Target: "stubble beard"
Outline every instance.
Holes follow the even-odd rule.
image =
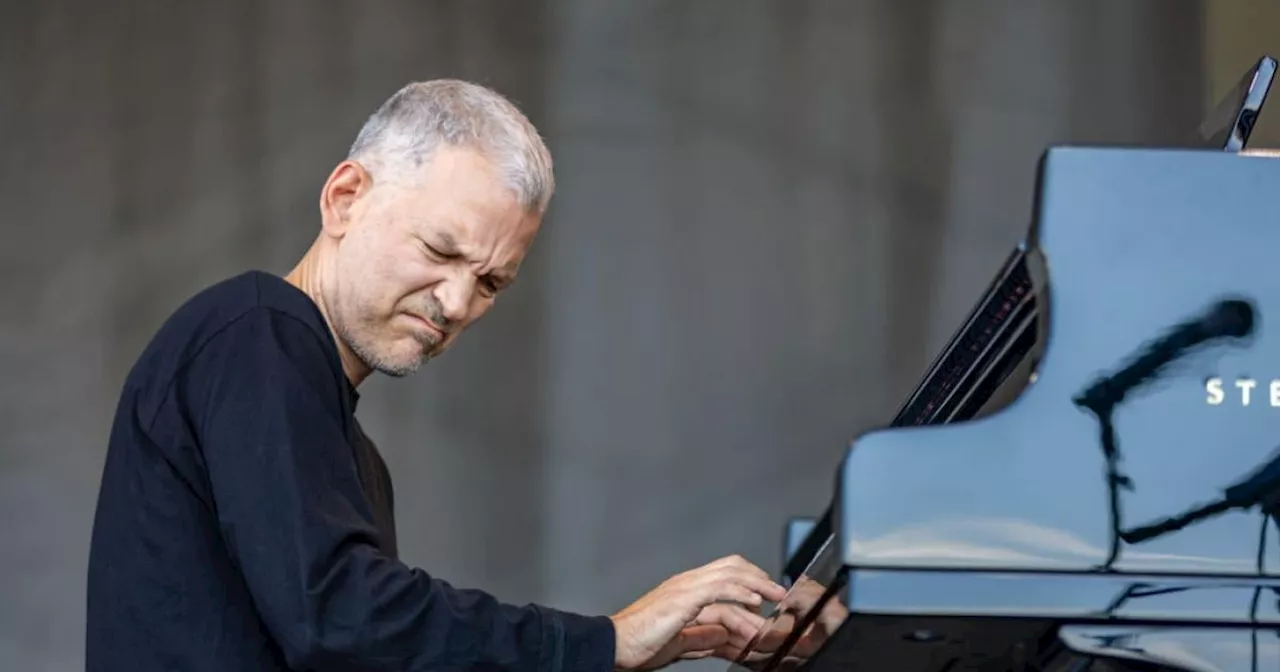
[[[359,333],[344,323],[338,329],[340,335],[353,354],[371,370],[396,378],[402,378],[415,373],[434,356],[435,349],[438,344],[435,338],[414,333],[413,337],[420,344],[421,354],[416,357],[393,358],[379,351],[373,338],[366,338],[366,333]]]

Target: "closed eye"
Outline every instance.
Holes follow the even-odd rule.
[[[460,256],[456,253],[446,252],[429,243],[423,242],[423,245],[427,252],[432,256],[440,259],[447,260],[457,259]]]

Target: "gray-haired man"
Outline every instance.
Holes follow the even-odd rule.
[[[403,377],[446,349],[514,280],[555,189],[550,154],[529,121],[502,96],[472,83],[443,80],[407,85],[366,122],[348,157],[333,170],[320,193],[321,229],[313,245],[285,278],[259,272],[244,273],[206,289],[181,306],[158,332],[127,377],[113,427],[93,532],[88,587],[87,662],[88,670],[411,670],[504,669],[548,672],[656,668],[683,657],[732,656],[761,623],[751,606],[782,597],[782,589],[747,561],[733,556],[673,577],[615,616],[584,616],[539,606],[506,606],[481,591],[458,589],[398,560],[390,475],[355,418],[358,385],[374,371]]]

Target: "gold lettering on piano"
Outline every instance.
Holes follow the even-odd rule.
[[[1220,377],[1211,377],[1206,380],[1204,388],[1206,395],[1205,400],[1208,405],[1216,406],[1221,405],[1229,401],[1237,402],[1242,406],[1249,406],[1255,402],[1254,390],[1258,385],[1258,381],[1250,378],[1237,378],[1229,383]],[[1267,401],[1271,407],[1280,407],[1280,379],[1274,379],[1266,383]]]

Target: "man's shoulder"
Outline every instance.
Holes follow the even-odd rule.
[[[260,271],[248,271],[211,285],[192,296],[177,309],[161,329],[200,336],[211,336],[251,313],[291,318],[322,333],[326,330],[324,319],[315,303],[302,291],[279,276]]]
[[[242,321],[249,319],[294,323],[304,327],[322,340],[328,338],[328,331],[319,308],[306,294],[279,276],[259,271],[248,271],[213,284],[197,293],[180,305],[158,331],[151,345],[160,350],[180,350],[189,356]]]
[[[130,375],[129,384],[146,397],[158,394],[201,357],[229,356],[217,351],[243,349],[248,338],[271,338],[282,351],[287,350],[292,358],[329,359],[333,346],[323,317],[315,303],[302,291],[278,276],[259,271],[249,271],[220,281],[201,290],[182,303],[161,326],[144,350]]]

